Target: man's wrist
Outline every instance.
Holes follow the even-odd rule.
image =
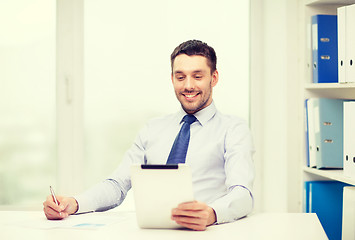
[[[216,213],[215,212],[213,208],[211,207],[209,207],[209,213],[210,211],[209,215],[208,226],[211,225],[215,224],[217,221]]]
[[[77,213],[79,209],[79,205],[77,201],[74,197],[72,197],[73,207],[74,211],[70,214],[74,214]]]

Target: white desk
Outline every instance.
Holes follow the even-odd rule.
[[[84,218],[97,217],[108,217],[121,219],[120,221],[95,229],[67,229],[63,228],[49,229],[41,229],[21,226],[20,222],[42,223],[46,224],[46,220],[42,212],[9,211],[0,211],[0,240],[25,239],[34,239],[38,240],[47,239],[53,240],[74,239],[96,240],[117,239],[125,239],[134,240],[138,239],[151,240],[172,240],[177,239],[181,240],[198,239],[208,240],[241,239],[252,239],[256,240],[265,239],[272,240],[283,239],[294,239],[309,240],[327,239],[326,235],[316,215],[315,214],[293,213],[271,213],[255,214],[232,223],[217,225],[208,227],[206,231],[175,230],[145,229],[141,229],[137,226],[134,212],[122,211],[123,212],[111,211],[103,213],[86,214]]]

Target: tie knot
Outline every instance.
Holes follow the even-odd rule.
[[[189,115],[185,115],[183,119],[183,121],[189,124],[189,125],[196,121],[197,120],[195,116],[191,114],[187,114]]]

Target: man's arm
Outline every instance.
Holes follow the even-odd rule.
[[[231,222],[243,217],[247,215],[252,212],[254,201],[250,191],[246,188],[242,186],[236,186],[232,188],[228,194],[218,199],[209,205],[215,210],[217,219],[216,223],[218,224],[222,223]]]
[[[131,187],[129,168],[132,163],[137,163],[142,164],[144,161],[144,147],[143,147],[145,128],[144,128],[130,149],[126,153],[119,167],[114,171],[112,175],[105,180],[95,185],[81,195],[75,196],[75,198],[71,198],[60,196],[57,197],[61,204],[58,207],[54,202],[51,196],[47,197],[46,201],[43,203],[44,207],[44,212],[48,219],[62,219],[71,214],[77,213],[82,213],[96,211],[104,211],[118,206],[124,199],[128,191]]]
[[[253,201],[252,188],[255,175],[255,172],[253,160],[254,147],[251,134],[248,125],[244,122],[239,121],[228,129],[225,139],[225,150],[224,155],[225,163],[224,167],[226,178],[225,183],[228,190],[226,195],[209,204],[215,211],[217,218],[217,223],[222,223],[234,221],[245,216],[251,212],[253,208]]]
[[[230,193],[221,198],[217,200],[209,206],[207,204],[197,201],[179,204],[178,207],[172,210],[172,220],[176,221],[179,225],[195,230],[205,230],[207,226],[217,223],[221,223],[230,222],[243,217],[250,213],[253,207],[253,199],[251,194],[248,189],[243,187],[237,186],[232,189]],[[215,213],[218,212],[218,215]]]

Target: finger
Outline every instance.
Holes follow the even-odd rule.
[[[60,216],[60,212],[59,212],[47,205],[44,205],[44,209],[45,213],[46,213],[51,216],[55,216],[56,215]]]
[[[52,203],[46,203],[46,202],[43,204],[46,211],[49,212],[54,212],[58,213],[58,214],[62,212],[62,211],[59,206],[51,204]]]
[[[44,212],[47,218],[47,219],[52,220],[57,220],[62,219],[68,216],[66,215],[68,214],[66,214],[62,212],[58,212],[49,207],[44,207]]]
[[[61,197],[57,197],[59,202],[59,207],[60,211],[65,211],[67,208],[69,204],[67,200],[65,199],[67,198]]]
[[[66,212],[57,212],[49,208],[45,210],[46,217],[47,215],[49,219],[63,219],[69,216],[68,215]]]
[[[176,223],[184,227],[195,230],[200,231],[202,231],[206,229],[206,225],[203,225],[191,223],[177,220],[176,219]]]
[[[172,218],[174,221],[181,222],[188,224],[195,224],[200,225],[204,223],[202,222],[206,222],[198,218],[182,216],[173,216]]]
[[[47,205],[52,206],[53,206],[53,208],[57,207],[58,206],[55,202],[52,196],[53,195],[48,195],[46,199],[46,201]]]
[[[193,210],[193,211],[186,210],[174,209],[172,212],[172,216],[178,217],[180,216],[184,216],[194,218],[207,219],[209,214],[205,211],[197,211]]]
[[[52,196],[50,195],[48,195],[46,200],[43,204],[44,206],[49,207],[58,212],[61,212],[62,210],[62,208],[56,204],[53,200]]]
[[[177,208],[179,209],[186,210],[202,210],[206,209],[207,205],[203,203],[195,201],[191,202],[187,202],[179,204]]]
[[[48,209],[44,208],[43,210],[45,215],[48,220],[57,219],[61,218],[60,217],[59,213],[51,211]]]

